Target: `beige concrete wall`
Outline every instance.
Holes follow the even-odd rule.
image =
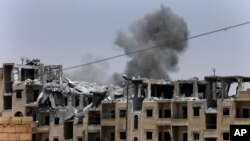
[[[31,141],[32,139],[32,117],[0,117],[0,141]]]
[[[3,110],[3,95],[4,87],[4,83],[3,79],[0,79],[0,112],[4,111]]]

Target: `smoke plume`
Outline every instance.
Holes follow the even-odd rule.
[[[127,64],[126,69],[124,73],[130,76],[138,76],[157,79],[162,78],[169,79],[169,72],[177,71],[178,58],[179,54],[183,52],[187,47],[187,41],[182,40],[188,38],[188,31],[187,26],[184,20],[180,17],[175,14],[167,7],[161,6],[161,8],[152,13],[148,14],[142,19],[139,20],[130,26],[129,31],[129,35],[122,31],[118,32],[118,34],[115,40],[115,44],[124,50],[125,53],[128,53],[132,51],[140,50],[153,47],[158,47],[155,49],[146,51],[135,54],[128,55],[131,59]]]
[[[89,65],[82,67],[78,70],[73,71],[73,72],[66,75],[66,77],[68,77],[73,80],[79,81],[96,82],[101,84],[105,84],[109,82],[110,77],[108,74],[109,69],[109,65],[107,62],[103,62],[101,63],[100,63]],[[100,58],[93,57],[91,54],[88,54],[82,57],[83,62],[91,62],[95,60],[99,60]]]

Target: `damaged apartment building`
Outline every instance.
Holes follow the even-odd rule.
[[[62,76],[62,65],[44,65],[38,60],[27,60],[22,64],[4,63],[0,71],[0,106],[1,116],[33,116],[32,140],[37,141],[140,141],[229,141],[229,125],[250,124],[250,89],[244,88],[245,84],[250,82],[250,77],[236,76],[208,76],[201,80],[195,78],[184,80],[174,80],[176,81],[150,79],[137,77],[127,78],[123,86],[111,85],[99,85],[95,83],[72,81]],[[230,90],[235,85],[235,91]]]

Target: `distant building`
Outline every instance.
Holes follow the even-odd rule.
[[[72,81],[62,77],[62,65],[52,65],[48,66],[41,64],[39,60],[29,60],[21,65],[6,62],[0,70],[0,108],[1,116],[32,116],[33,120],[32,137],[34,141],[121,141],[127,140],[128,141],[229,141],[229,126],[232,124],[250,124],[250,90],[242,88],[244,83],[250,82],[250,77],[236,76],[208,76],[203,80],[194,79],[170,81],[164,80],[158,80],[143,78],[131,78],[124,88],[113,85],[98,85],[94,83]],[[233,95],[229,95],[229,91],[232,84],[237,85],[236,89]],[[128,88],[128,109],[127,104],[127,86]]]

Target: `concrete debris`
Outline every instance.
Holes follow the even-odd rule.
[[[88,112],[88,110],[92,107],[93,103],[90,104],[85,107],[85,108],[80,111],[81,112],[76,113],[76,117],[80,117],[84,116],[84,114]]]
[[[16,81],[15,83],[18,85],[22,84],[33,85],[42,85],[41,81],[38,79],[30,80],[32,79],[27,79],[24,81]]]
[[[83,94],[90,95],[92,95],[94,93],[106,93],[108,91],[108,87],[106,86],[101,86],[96,84],[96,83],[85,82],[81,81],[83,82],[72,81],[72,84],[75,85],[75,89]]]
[[[36,66],[40,65],[40,60],[38,59],[31,59],[25,58],[27,59],[22,59],[23,62],[25,60],[26,63],[24,64],[29,65]]]
[[[94,105],[97,106],[102,103],[100,102],[105,99],[113,100],[118,96],[122,96],[123,94],[123,88],[120,87],[115,85],[98,85],[97,83],[93,83],[81,81],[72,81],[68,78],[64,78],[62,83],[61,84],[55,81],[45,83],[44,85],[44,89],[40,94],[38,97],[36,102],[43,108],[48,106],[51,110],[60,111],[61,113],[64,111],[64,114],[66,114],[65,120],[68,120],[74,117],[79,118],[79,117],[83,117],[85,113],[87,113],[89,109],[94,108]],[[72,106],[73,98],[77,96],[81,96],[81,94],[84,98],[82,102],[89,105],[76,106]],[[89,98],[91,97],[93,101],[94,102],[88,103],[88,99],[85,103],[84,99]],[[61,99],[67,99],[66,103],[72,103],[70,104],[65,104],[68,106],[63,105],[63,101],[62,103]],[[66,108],[69,110],[62,110],[63,109],[64,109]],[[74,111],[72,112],[67,112],[69,111]],[[81,102],[81,100],[78,101]]]
[[[211,107],[207,109],[206,112],[209,113],[216,113],[218,111],[214,108],[211,108]]]

